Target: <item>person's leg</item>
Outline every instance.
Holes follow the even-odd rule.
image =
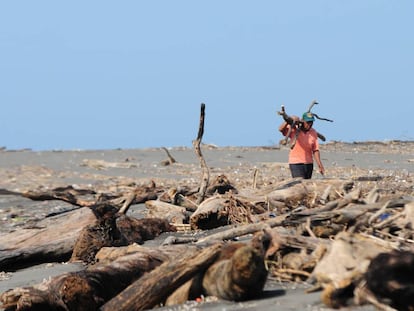
[[[305,178],[306,174],[305,169],[305,165],[303,164],[289,164],[289,167],[291,172],[292,178],[300,177]]]
[[[305,177],[303,178],[307,179],[311,179],[312,178],[313,168],[313,163],[309,163],[311,164],[304,164]]]

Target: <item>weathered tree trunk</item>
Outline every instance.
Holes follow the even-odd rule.
[[[89,208],[81,208],[66,213],[46,218],[40,221],[32,228],[27,229],[23,228],[10,233],[1,235],[0,238],[0,270],[13,270],[38,263],[56,261],[65,261],[69,259],[71,255],[78,236],[83,229],[97,220],[93,213]]]
[[[179,261],[167,262],[150,272],[146,274],[100,308],[103,311],[108,311],[117,310],[121,311],[134,310],[142,310],[152,308],[158,304],[166,300],[169,295],[176,289],[190,279],[197,273],[209,266],[218,254],[221,248],[221,244],[217,244],[210,247],[203,249],[199,254],[195,255],[193,251],[189,254],[183,256]]]
[[[207,269],[202,282],[205,295],[218,297],[222,299],[233,301],[239,301],[257,298],[262,292],[267,276],[267,270],[265,266],[264,259],[265,253],[258,250],[248,245],[244,245],[232,252],[229,257],[215,263]]]
[[[183,303],[187,300],[192,300],[202,296],[214,296],[225,300],[236,301],[240,301],[259,297],[266,281],[268,272],[265,266],[265,260],[266,252],[273,243],[273,236],[267,231],[263,230],[256,233],[249,243],[228,243],[223,246],[219,256],[206,271],[197,275],[190,281],[185,284],[178,289],[167,299],[166,304],[170,305]]]
[[[75,310],[79,311],[96,310],[102,305],[120,292],[135,280],[142,276],[144,273],[149,271],[160,265],[164,261],[168,260],[168,256],[158,250],[141,248],[139,251],[134,253],[111,260],[109,264],[98,264],[90,267],[84,271],[68,273],[52,278],[32,287],[20,288],[13,289],[5,292],[0,296],[0,300],[3,308],[8,308],[12,310]]]

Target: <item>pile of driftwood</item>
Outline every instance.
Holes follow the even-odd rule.
[[[185,187],[163,188],[152,182],[147,185],[130,185],[98,193],[90,189],[75,189],[71,186],[44,191],[29,191],[21,194],[34,200],[63,200],[80,208],[48,217],[29,227],[5,235],[1,238],[0,271],[11,271],[41,262],[62,261],[80,261],[86,264],[83,271],[67,273],[29,287],[12,289],[1,294],[0,301],[4,310],[141,310],[154,308],[158,306],[179,304],[202,297],[213,296],[230,301],[241,301],[261,297],[266,280],[270,277],[289,282],[306,281],[314,285],[311,290],[321,292],[321,301],[329,307],[336,308],[353,305],[372,304],[383,310],[414,310],[414,254],[413,250],[414,198],[378,189],[372,180],[363,178],[350,180],[336,179],[309,180],[291,179],[261,188],[253,181],[254,187],[240,189],[223,174],[211,179],[208,168],[202,156],[200,146],[204,117],[203,106],[199,133],[194,145],[203,171],[200,186],[193,189]],[[145,202],[148,217],[137,219],[128,215],[129,206]],[[159,246],[146,246],[144,242],[163,234],[167,236]],[[169,154],[169,166],[174,164]]]
[[[162,189],[154,184],[132,187],[128,192],[97,194],[69,187],[54,189],[47,192],[27,192],[22,195],[38,200],[57,199],[73,203],[81,208],[40,220],[35,226],[10,233],[2,237],[3,251],[0,258],[0,270],[12,270],[37,263],[57,260],[82,261],[87,265],[85,271],[68,273],[48,280],[36,286],[9,290],[0,296],[2,306],[7,310],[25,310],[29,308],[52,308],[65,310],[100,309],[135,310],[152,308],[164,304],[176,304],[200,297],[212,295],[222,299],[237,301],[260,297],[266,279],[270,276],[285,281],[307,281],[315,284],[314,290],[321,290],[323,303],[331,307],[370,303],[381,307],[390,306],[399,310],[413,306],[414,255],[411,251],[413,243],[414,201],[412,197],[380,196],[380,189],[364,190],[363,183],[345,180],[288,180],[264,189],[237,189],[221,174],[210,184],[204,201],[196,205],[198,191],[184,188]],[[129,205],[145,201],[148,218],[136,219],[127,215]],[[147,247],[143,242],[157,236],[163,232],[170,233],[160,246]],[[235,238],[244,238],[242,243]]]

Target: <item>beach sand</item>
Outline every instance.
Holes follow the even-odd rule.
[[[69,204],[59,201],[33,201],[13,194],[13,192],[53,188],[60,186],[88,187],[99,189],[130,183],[147,184],[152,180],[160,185],[171,186],[187,185],[194,188],[199,184],[201,176],[200,163],[193,149],[184,147],[167,148],[177,162],[172,165],[165,166],[160,163],[168,157],[162,148],[101,150],[60,150],[48,151],[10,150],[4,149],[0,151],[0,234],[16,230],[35,220],[44,218],[47,214],[75,208]],[[390,142],[372,142],[350,143],[332,142],[321,145],[321,157],[326,169],[326,175],[322,176],[315,171],[313,179],[332,178],[340,178],[344,179],[381,177],[377,184],[385,190],[413,196],[414,142]],[[254,173],[258,172],[258,185],[270,185],[290,178],[287,162],[288,147],[220,147],[209,145],[202,145],[202,152],[212,176],[224,174],[238,187],[252,187]],[[158,309],[163,310],[314,310],[331,310],[321,305],[319,292],[308,294],[304,291],[310,284],[283,283],[269,279],[262,299],[240,303],[221,301],[209,301],[199,304],[192,302],[180,306]],[[50,277],[66,272],[83,269],[83,265],[63,263],[49,263],[17,271],[0,273],[0,293],[12,288],[32,285]],[[145,210],[144,204],[132,205],[128,213],[137,217],[143,217]],[[352,310],[376,310],[371,306],[354,307]],[[150,243],[158,243],[167,238],[164,234]]]

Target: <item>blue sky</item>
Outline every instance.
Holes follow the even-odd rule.
[[[268,146],[278,144],[281,136],[277,129],[282,120],[276,113],[283,103],[290,114],[301,115],[315,98],[320,103],[312,110],[321,116],[333,119],[334,123],[317,121],[314,126],[330,140],[351,142],[369,140],[413,140],[414,88],[414,1],[355,0],[249,1],[237,0],[175,1],[0,1],[0,145],[11,149],[30,148],[36,150],[59,149],[92,149],[188,146],[197,137],[201,102],[207,106],[203,142],[224,146]]]

